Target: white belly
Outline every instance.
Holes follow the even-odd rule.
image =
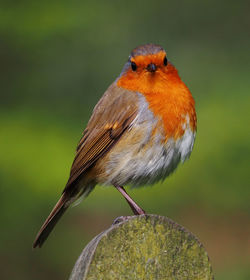
[[[109,159],[106,169],[108,176],[108,180],[103,183],[109,185],[113,183],[124,185],[139,186],[141,185],[152,184],[160,180],[164,180],[170,173],[174,171],[180,161],[184,162],[189,157],[193,147],[195,137],[195,133],[190,129],[189,122],[189,118],[184,119],[183,127],[185,130],[184,134],[176,142],[173,138],[169,138],[165,143],[162,131],[158,128],[155,134],[153,132],[158,120],[153,116],[152,112],[148,109],[146,101],[141,97],[141,110],[127,134],[122,137],[123,139],[113,148],[113,152]],[[124,141],[128,144],[123,145]]]

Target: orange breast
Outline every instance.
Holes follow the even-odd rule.
[[[139,92],[143,94],[148,102],[151,110],[155,115],[160,117],[163,121],[166,136],[166,140],[170,137],[177,139],[184,134],[184,125],[187,121],[187,115],[189,118],[189,124],[192,131],[196,131],[196,123],[195,102],[188,88],[181,80],[176,69],[169,63],[167,67],[159,67],[155,73],[151,73],[143,70],[136,72],[130,70],[121,76],[121,78],[117,81],[117,85],[132,91]]]

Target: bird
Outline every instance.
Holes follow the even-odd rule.
[[[32,247],[41,247],[67,208],[79,199],[86,198],[96,185],[113,186],[123,195],[135,215],[142,215],[146,213],[127,193],[124,186],[129,185],[133,187],[151,185],[166,178],[175,170],[179,163],[189,158],[195,141],[197,121],[195,107],[195,102],[190,91],[181,79],[176,68],[170,61],[164,48],[155,44],[144,44],[133,49],[119,76],[108,88],[95,107],[79,142],[77,146],[74,160],[70,172],[69,178],[60,198],[39,231]]]

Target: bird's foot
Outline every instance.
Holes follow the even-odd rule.
[[[133,216],[121,216],[117,217],[113,222],[112,225],[114,225],[118,224],[127,220],[131,217]]]

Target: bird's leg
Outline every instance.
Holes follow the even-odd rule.
[[[127,193],[123,187],[118,185],[114,185],[116,189],[120,192],[127,201],[132,210],[135,215],[140,215],[145,214],[145,211],[140,207],[136,203]]]

